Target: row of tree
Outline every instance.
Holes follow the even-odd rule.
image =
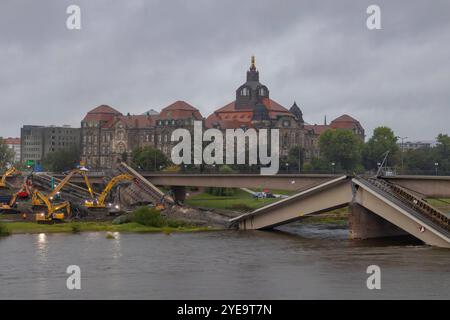
[[[350,130],[336,129],[329,129],[319,136],[320,156],[306,163],[303,149],[298,146],[293,147],[289,152],[289,156],[281,161],[280,170],[307,172],[357,172],[376,171],[382,163],[384,156],[388,153],[386,166],[395,168],[400,173],[418,173],[429,174],[433,173],[450,174],[450,137],[446,134],[440,134],[436,137],[437,142],[435,147],[411,150],[402,150],[402,146],[398,144],[398,138],[390,128],[382,126],[375,129],[372,136],[367,142],[363,141]],[[184,166],[176,169],[162,151],[151,147],[143,147],[132,152],[131,161],[136,168],[146,171],[159,171],[164,168],[172,170],[189,170],[191,166]],[[75,167],[80,162],[80,153],[78,147],[68,150],[61,150],[50,153],[43,159],[42,164],[44,170],[53,171],[65,171]],[[7,166],[13,164],[14,153],[4,142],[0,136],[0,171],[4,171]],[[242,165],[229,166],[236,172],[249,170],[248,166]],[[212,169],[205,166],[200,166],[201,171]],[[255,165],[254,170],[258,171]]]
[[[372,136],[366,143],[349,130],[337,129],[330,129],[324,132],[319,138],[320,156],[312,160],[308,163],[304,163],[304,153],[297,147],[292,148],[286,161],[290,167],[298,169],[300,164],[300,171],[335,172],[356,172],[377,171],[387,153],[385,166],[393,168],[399,173],[421,173],[425,174],[438,173],[450,173],[450,137],[446,134],[439,134],[436,139],[436,143],[434,147],[411,150],[403,150],[402,145],[398,143],[398,138],[390,128],[382,126],[375,129]]]

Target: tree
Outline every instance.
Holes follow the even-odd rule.
[[[343,129],[329,129],[320,135],[319,140],[319,148],[320,146],[321,157],[329,163],[331,168],[331,163],[335,164],[336,169],[342,169],[346,171],[354,170],[360,162],[361,158],[362,140],[351,131]]]
[[[136,166],[141,170],[148,171],[156,171],[161,170],[159,169],[171,163],[166,156],[162,151],[149,146],[141,148],[135,149],[132,153],[132,163]]]
[[[404,154],[404,166],[410,173],[415,174],[432,174],[435,169],[434,163],[436,162],[436,148],[427,148],[425,149],[408,150]]]
[[[289,168],[293,169],[296,168],[298,172],[299,170],[300,172],[303,167],[304,159],[304,151],[302,147],[298,146],[295,146],[289,150],[289,155],[288,153],[287,161],[289,164]]]
[[[61,149],[47,154],[42,161],[43,166],[47,171],[60,172],[66,171],[75,168],[79,164],[80,160],[80,152],[78,148],[74,147],[69,149]]]
[[[364,164],[367,169],[375,169],[379,166],[377,164],[382,161],[383,154],[389,150],[389,159],[397,159],[399,149],[397,143],[397,138],[394,133],[390,128],[383,126],[374,129],[372,137],[369,140],[364,146],[363,151],[363,160]]]
[[[436,137],[437,143],[437,144],[435,148],[436,150],[436,160],[439,164],[439,169],[444,172],[450,172],[450,137],[446,134],[439,134],[437,138]]]
[[[229,196],[233,195],[235,190],[233,188],[221,187],[207,187],[206,192],[212,195],[221,196]],[[219,173],[224,174],[230,174],[234,172],[234,171],[230,166],[226,165],[221,165],[219,168]]]
[[[6,145],[2,137],[0,137],[0,169],[1,171],[5,171],[7,167],[13,164],[14,160],[14,154],[13,150]]]

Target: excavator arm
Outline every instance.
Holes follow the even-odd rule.
[[[15,173],[19,173],[19,171],[14,167],[13,167],[9,169],[2,175],[2,177],[0,181],[0,187],[5,187],[6,185],[6,181],[7,177],[8,177]]]
[[[48,196],[49,198],[53,198],[70,180],[75,174],[80,173],[80,170],[78,169],[74,169],[76,170],[72,170],[68,175],[67,174],[64,178],[49,194]]]
[[[118,183],[122,181],[132,181],[134,180],[133,176],[132,176],[128,174],[121,174],[115,177],[114,177],[110,180],[98,199],[98,203],[100,206],[104,206],[104,203],[107,196],[113,187]]]

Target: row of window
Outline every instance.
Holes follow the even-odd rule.
[[[240,95],[243,96],[250,96],[251,94],[251,90],[247,87],[243,87],[240,92]],[[258,95],[262,97],[266,97],[267,95],[267,91],[264,87],[260,87],[257,92],[258,92]]]
[[[169,119],[165,120],[159,120],[156,122],[157,126],[170,125],[179,125],[177,126],[186,125],[191,125],[194,123],[194,119],[180,119],[176,120],[172,119]]]

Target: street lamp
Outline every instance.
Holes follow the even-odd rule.
[[[286,169],[287,174],[288,173],[289,167],[289,163],[285,163]]]
[[[439,163],[437,162],[434,163],[435,167],[435,174],[437,177],[438,173],[438,169]]]
[[[401,169],[403,175],[404,171],[403,173],[404,168],[404,140],[408,138],[409,137],[403,137],[397,136],[395,137],[401,140]]]
[[[336,173],[335,172],[335,162],[333,162],[331,163],[332,169],[332,174]]]

